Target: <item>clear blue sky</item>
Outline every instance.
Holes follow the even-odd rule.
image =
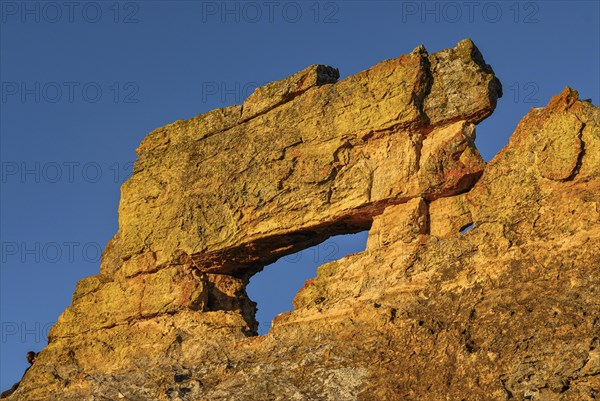
[[[116,230],[120,184],[129,176],[139,142],[152,129],[220,107],[241,102],[258,85],[287,76],[317,62],[338,67],[343,78],[367,68],[384,59],[398,57],[423,43],[431,53],[452,46],[465,37],[472,38],[503,83],[505,93],[492,117],[479,125],[477,144],[487,161],[504,146],[518,121],[532,108],[542,106],[568,84],[598,105],[599,96],[600,13],[597,1],[478,1],[474,2],[368,1],[223,2],[219,1],[121,1],[29,2],[0,1],[1,160],[2,166],[1,188],[0,387],[4,390],[20,378],[26,366],[25,352],[44,348],[49,327],[69,304],[77,280],[99,271],[99,253]],[[268,323],[274,314],[291,309],[291,298],[321,263],[364,249],[365,233],[352,237],[336,238],[268,268],[254,278],[248,291],[260,307],[259,321]]]

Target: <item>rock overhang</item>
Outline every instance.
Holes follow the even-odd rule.
[[[257,89],[242,105],[215,110],[187,121],[181,121],[154,131],[140,145],[133,176],[123,186],[119,214],[119,244],[124,261],[139,253],[153,252],[159,264],[168,264],[174,252],[188,254],[200,270],[242,275],[245,267],[252,271],[287,254],[320,242],[333,235],[368,229],[374,215],[381,213],[385,205],[404,202],[417,196],[431,199],[466,190],[483,170],[484,163],[472,142],[474,130],[471,126],[491,114],[501,93],[501,85],[473,43],[468,39],[458,43],[456,47],[429,55],[421,45],[410,54],[382,62],[370,69],[338,81],[339,72],[330,66],[314,65],[289,77]],[[435,135],[445,137],[444,147],[436,147]]]

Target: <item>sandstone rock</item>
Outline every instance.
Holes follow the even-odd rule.
[[[600,268],[600,109],[577,99],[577,93],[568,88],[542,109],[533,109],[520,123],[508,144],[486,167],[474,145],[474,125],[493,111],[501,86],[473,44],[467,40],[448,50],[428,56],[423,47],[336,83],[334,69],[314,66],[256,92],[243,105],[217,110],[152,131],[140,146],[133,176],[122,188],[119,231],[106,247],[99,275],[80,281],[70,305],[52,330],[49,343],[12,398],[21,401],[78,400],[404,400],[594,400],[600,387]],[[255,305],[244,291],[250,277],[273,260],[339,233],[349,233],[370,228],[367,250],[324,265],[296,296],[293,311],[277,316],[268,335],[256,336]],[[464,234],[459,231],[471,222],[475,226]]]
[[[325,84],[332,84],[338,81],[339,75],[338,69],[322,65],[313,65],[283,80],[272,82],[264,86],[258,88],[245,100],[242,110],[241,120],[245,121],[258,115],[266,112],[282,104],[290,101],[307,90],[313,87]]]
[[[501,87],[469,39],[451,49],[429,56],[422,47],[408,55],[385,61],[370,69],[333,84],[318,85],[332,80],[319,78],[319,68],[334,76],[333,70],[321,67],[311,67],[289,78],[258,89],[245,101],[242,109],[233,107],[158,129],[147,137],[139,148],[133,176],[123,185],[119,214],[119,248],[124,261],[140,253],[153,253],[159,265],[170,262],[176,253],[186,253],[203,270],[216,273],[245,274],[247,268],[251,273],[281,257],[322,241],[331,235],[369,228],[372,215],[380,213],[385,205],[404,201],[417,196],[434,197],[444,193],[465,191],[485,166],[469,138],[473,125],[491,113]],[[463,92],[444,99],[437,111],[435,102],[428,106],[430,93],[444,91]],[[456,122],[453,130],[441,122]],[[448,143],[435,140],[441,134]],[[440,122],[435,113],[445,114]],[[440,124],[428,124],[432,117]]]
[[[456,196],[441,198],[429,203],[429,234],[440,237],[454,235],[463,229],[471,225],[473,221],[467,200],[465,194]]]

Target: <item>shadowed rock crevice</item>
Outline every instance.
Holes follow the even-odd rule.
[[[581,168],[583,159],[586,152],[585,143],[582,137],[583,130],[585,129],[585,123],[581,123],[581,128],[577,136],[577,140],[578,140],[580,144],[580,148],[578,154],[576,163],[574,168],[570,175],[564,180],[566,181],[573,180],[578,173]]]

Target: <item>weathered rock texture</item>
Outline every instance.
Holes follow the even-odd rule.
[[[133,176],[122,188],[118,232],[106,247],[99,275],[80,281],[70,305],[50,332],[50,341],[13,398],[17,400],[312,400],[592,400],[599,396],[600,380],[600,205],[600,111],[568,88],[542,109],[533,109],[518,126],[508,145],[486,166],[474,146],[474,125],[493,112],[501,85],[472,42],[466,39],[452,49],[428,55],[423,47],[336,83],[337,69],[314,65],[284,80],[259,88],[243,105],[217,110],[152,131],[140,146]],[[255,305],[244,293],[249,277],[279,257],[323,241],[331,235],[370,229],[367,250],[324,265],[296,296],[294,310],[277,317],[269,334],[256,337]]]

